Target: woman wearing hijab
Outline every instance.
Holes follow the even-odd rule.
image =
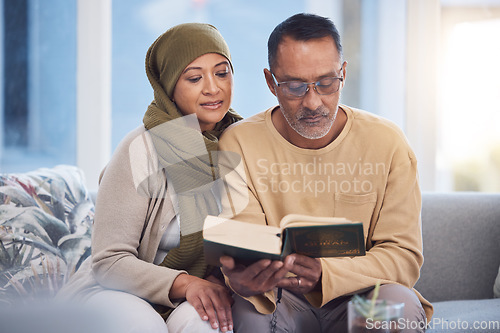
[[[82,297],[86,304],[102,307],[109,311],[110,320],[120,332],[224,332],[232,330],[231,304],[232,298],[226,286],[211,273],[218,270],[206,266],[203,254],[202,235],[203,222],[207,214],[215,215],[219,213],[218,197],[213,185],[219,180],[216,154],[218,138],[224,129],[242,118],[230,108],[233,90],[233,70],[228,47],[217,29],[208,24],[188,23],[173,27],[160,36],[149,48],[146,58],[146,72],[154,91],[154,99],[148,107],[143,120],[144,124],[127,135],[118,146],[111,160],[101,175],[92,234],[92,253],[60,293],[67,298]]]

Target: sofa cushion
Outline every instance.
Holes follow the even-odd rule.
[[[487,299],[485,300],[473,300],[451,301],[439,302],[433,303],[434,309],[434,314],[429,325],[429,329],[425,332],[429,333],[444,332],[500,332],[500,299]]]
[[[415,287],[425,298],[432,302],[456,300],[493,298],[493,287],[500,263],[500,222],[500,193],[474,193],[470,192],[436,193],[424,192],[422,200],[422,218],[424,263],[421,270],[421,276]]]
[[[64,165],[60,165],[53,168],[43,168],[25,173],[0,174],[0,243],[0,271],[5,274],[0,275],[0,288],[5,287],[12,276],[16,281],[23,281],[33,275],[33,269],[44,275],[48,270],[61,272],[60,275],[73,272],[90,252],[90,239],[91,229],[94,213],[94,205],[86,188],[82,171],[78,167]]]

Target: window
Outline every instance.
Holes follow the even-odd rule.
[[[466,3],[448,0],[442,10],[442,47],[440,70],[440,88],[441,92],[439,122],[438,170],[440,174],[438,187],[445,190],[496,192],[500,191],[500,83],[498,79],[500,75],[500,45],[497,40],[500,35],[500,1],[496,1],[496,8],[490,3],[481,4],[481,2]]]
[[[76,33],[76,2],[72,0],[62,1],[51,0],[37,1],[19,0],[13,1],[3,0],[0,23],[2,34],[2,44],[1,70],[3,79],[0,84],[1,90],[0,99],[1,103],[0,122],[1,129],[0,148],[0,171],[27,171],[36,167],[61,163],[76,164],[76,158]]]
[[[267,38],[277,23],[298,12],[315,12],[333,19],[341,33],[345,57],[348,62],[348,83],[343,95],[343,103],[365,108],[373,112],[392,117],[399,125],[403,126],[404,102],[404,46],[405,2],[399,0],[385,1],[382,5],[372,1],[315,1],[299,0],[260,1],[226,0],[212,1],[206,0],[180,1],[150,0],[143,1],[122,0],[113,2],[113,98],[113,148],[128,131],[142,123],[142,117],[147,106],[153,98],[152,91],[144,71],[144,60],[147,49],[156,38],[168,28],[180,23],[196,21],[210,23],[217,27],[226,40],[231,50],[235,71],[235,95],[233,99],[233,108],[246,117],[266,109],[276,104],[276,98],[269,92],[264,79],[263,68],[267,67]],[[384,101],[388,94],[392,94],[392,103],[388,105]],[[384,42],[382,46],[377,45],[379,41]],[[400,93],[393,94],[394,89]]]
[[[286,0],[268,1],[220,0],[216,1],[202,0],[181,1],[171,0],[122,0],[113,2],[113,62],[112,96],[113,114],[112,147],[116,146],[128,131],[142,124],[142,117],[153,97],[153,91],[147,79],[144,68],[145,56],[148,48],[158,36],[174,25],[187,22],[203,22],[213,24],[222,34],[230,47],[235,71],[235,93],[232,107],[246,117],[268,108],[276,103],[273,95],[269,92],[264,80],[263,68],[267,66],[267,37],[278,22],[293,14],[307,10],[307,1],[290,1]]]
[[[383,116],[393,121],[404,130],[418,157],[422,190],[455,190],[500,191],[499,143],[500,103],[497,96],[499,71],[496,61],[500,55],[496,41],[499,34],[500,0],[328,0],[278,0],[274,1],[216,0],[0,0],[0,78],[0,171],[5,172],[20,172],[35,168],[63,163],[83,167],[90,189],[96,189],[98,175],[109,159],[112,151],[128,131],[142,124],[142,117],[153,96],[144,68],[145,55],[150,44],[168,28],[183,22],[206,22],[215,25],[226,39],[231,49],[235,71],[235,92],[233,108],[246,118],[277,103],[264,82],[263,68],[267,67],[267,38],[276,24],[298,12],[311,12],[332,18],[341,33],[345,58],[348,62],[346,86],[342,96],[342,102]],[[455,84],[468,78],[462,89]]]

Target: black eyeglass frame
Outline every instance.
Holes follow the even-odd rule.
[[[272,71],[270,71],[271,74],[273,78],[274,83],[279,87],[282,88],[282,85],[285,85],[294,82],[300,82],[302,85],[307,87],[305,90],[303,94],[299,95],[294,94],[286,93],[285,91],[285,95],[289,97],[296,98],[301,98],[305,96],[309,90],[310,89],[310,85],[313,85],[313,89],[320,95],[324,96],[333,94],[339,91],[340,87],[340,83],[338,86],[337,90],[334,91],[326,94],[322,93],[319,92],[317,88],[321,80],[328,79],[339,80],[341,84],[345,78],[341,77],[325,77],[320,80],[313,82],[303,82],[295,80],[289,81],[278,82],[277,78],[276,77]],[[342,71],[343,65],[340,69],[340,71]]]

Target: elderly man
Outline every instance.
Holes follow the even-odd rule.
[[[346,80],[347,64],[344,60],[338,31],[329,19],[309,14],[296,14],[278,25],[271,34],[268,43],[269,69],[264,70],[268,88],[278,98],[279,105],[232,126],[222,136],[220,146],[222,150],[238,153],[242,159],[236,171],[226,177],[228,194],[223,214],[229,214],[236,220],[277,226],[282,217],[291,213],[321,216],[337,216],[363,222],[366,255],[360,257],[314,258],[293,254],[280,261],[262,260],[248,266],[239,265],[230,257],[221,257],[222,270],[228,284],[236,294],[233,312],[236,332],[347,332],[346,306],[353,293],[370,297],[377,280],[382,284],[379,297],[405,303],[405,322],[401,321],[402,326],[423,328],[432,315],[432,307],[414,288],[423,261],[420,217],[421,197],[418,181],[416,158],[402,131],[390,122],[375,115],[340,104],[340,96]]]

